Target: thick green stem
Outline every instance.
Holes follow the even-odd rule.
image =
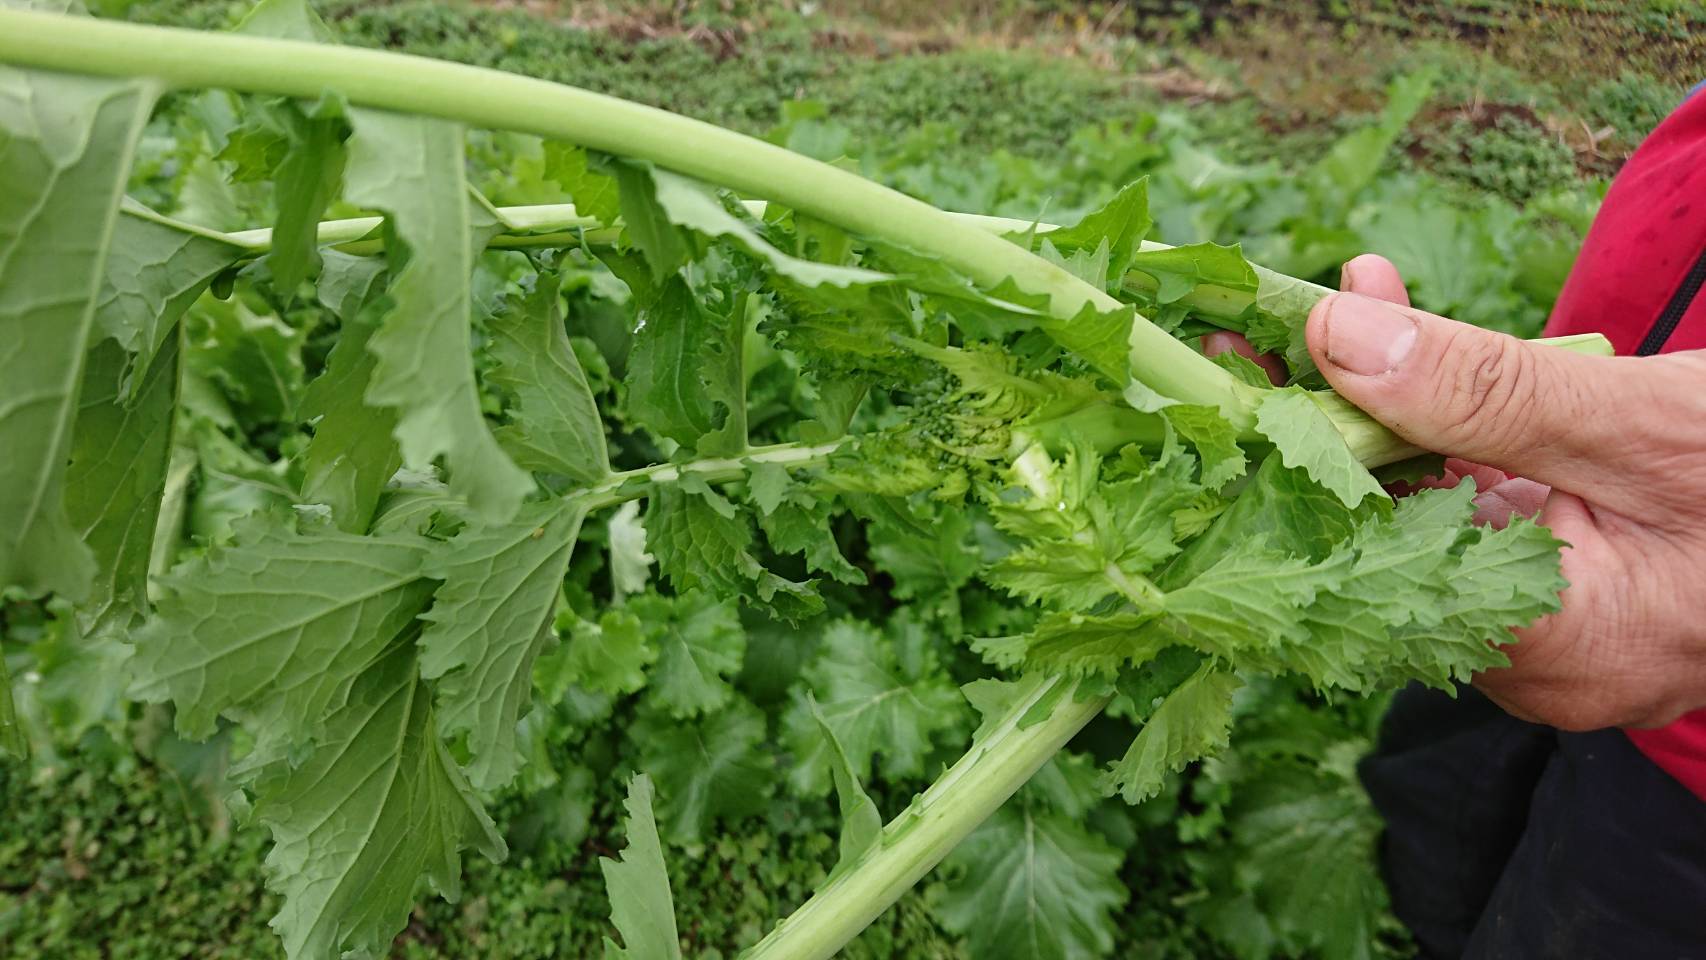
[[[990,232],[969,225],[925,203],[846,171],[763,141],[671,113],[584,90],[493,70],[382,51],[113,22],[0,8],[0,62],[80,74],[153,77],[176,88],[216,88],[315,99],[333,90],[357,105],[449,119],[477,126],[535,134],[637,159],[794,208],[858,234],[889,241],[936,259],[989,288],[1011,279],[1022,290],[1049,298],[1051,315],[1070,320],[1088,303],[1100,310],[1119,309],[1120,303],[1100,289]],[[1248,391],[1230,374],[1140,317],[1131,333],[1132,355],[1143,358],[1138,376],[1156,391],[1183,401],[1217,406],[1242,427],[1253,421]],[[1118,380],[1128,371],[1105,371]]]
[[[1059,677],[1041,684],[1030,696],[1022,698],[980,736],[971,749],[906,810],[892,820],[867,852],[811,898],[743,956],[743,960],[823,960],[828,959],[915,884],[1010,797],[1075,734],[1107,705],[1104,697],[1074,703],[1071,692],[1057,689],[1074,681]],[[1060,699],[1048,716],[1028,727],[1020,724],[1038,703],[1052,696]]]

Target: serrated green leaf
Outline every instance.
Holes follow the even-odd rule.
[[[1118,849],[1071,817],[1025,804],[1008,804],[958,846],[944,864],[952,877],[930,909],[946,929],[964,938],[971,955],[994,960],[1089,960],[1110,955],[1116,946],[1114,912],[1129,896],[1118,876],[1124,857]]]
[[[652,595],[634,598],[628,609],[644,623],[649,646],[657,652],[650,682],[653,701],[673,717],[684,718],[720,709],[735,695],[729,679],[741,670],[746,648],[746,637],[733,602],[719,602],[699,591],[669,598]]]
[[[657,782],[660,793],[659,816],[664,838],[675,844],[693,844],[705,839],[714,821],[743,817],[762,810],[774,785],[773,760],[765,748],[765,721],[762,713],[743,700],[735,700],[728,708],[687,724],[660,714],[646,714],[629,729],[639,754],[639,766]]]
[[[604,957],[632,960],[679,960],[681,953],[669,880],[653,810],[653,784],[645,774],[636,774],[630,781],[625,804],[624,830],[628,841],[619,859],[600,857],[599,863],[611,905],[611,921],[623,939],[623,948],[606,938]]]
[[[1231,722],[1232,694],[1241,683],[1234,674],[1207,662],[1169,694],[1163,703],[1151,714],[1122,758],[1111,766],[1104,780],[1104,787],[1109,793],[1117,792],[1128,803],[1138,803],[1159,793],[1167,774],[1180,771],[1187,763],[1201,758],[1226,745]]]
[[[568,677],[588,689],[597,692],[615,694],[635,692],[645,685],[645,667],[655,661],[657,655],[639,618],[627,609],[605,610],[596,622],[579,620],[572,625],[566,653]]]
[[[377,358],[366,397],[369,403],[397,410],[396,436],[406,465],[425,470],[441,454],[448,460],[451,488],[487,517],[508,518],[535,484],[503,451],[484,422],[470,354],[472,295],[470,285],[474,256],[496,228],[495,221],[470,201],[465,178],[462,128],[444,121],[352,108],[347,200],[386,211],[393,242],[386,246],[394,266],[388,291],[389,309],[367,345]]]
[[[185,320],[185,359],[193,373],[216,385],[233,410],[255,421],[269,422],[287,420],[299,405],[306,375],[302,355],[307,330],[296,328],[274,314],[254,312],[239,297],[224,301],[204,299],[190,310]]]
[[[167,335],[161,350],[136,386],[135,400],[127,406],[121,385],[129,361],[123,350],[112,339],[99,342],[86,361],[65,481],[64,503],[68,519],[97,561],[90,592],[79,606],[79,622],[84,630],[113,615],[128,626],[130,617],[147,609],[147,587],[156,526],[165,489],[173,439],[173,422],[178,393],[179,362],[178,337]]]
[[[1302,643],[1307,637],[1301,614],[1321,592],[1334,590],[1349,569],[1349,556],[1341,553],[1319,564],[1273,551],[1258,541],[1219,560],[1184,586],[1167,592],[1164,603],[1167,618],[1158,624],[1179,641],[1207,652],[1230,655],[1236,650],[1256,654],[1288,642]]]
[[[1126,663],[1148,661],[1171,641],[1164,634],[1143,629],[1157,613],[1123,612],[1100,616],[1091,616],[1075,613],[1052,612],[1041,618],[1031,632],[1020,638],[1023,661],[1030,666],[1050,671],[1078,674],[1092,673],[1114,678]]]
[[[362,308],[383,289],[386,272],[386,263],[379,258],[356,256],[328,248],[321,251],[322,267],[316,286],[317,299],[345,324],[355,320]]]
[[[194,740],[213,734],[217,716],[235,711],[264,723],[267,736],[298,744],[322,728],[328,716],[344,704],[353,683],[425,606],[433,585],[421,576],[428,542],[411,536],[365,537],[329,532],[307,537],[280,526],[260,526],[258,522],[241,531],[236,546],[214,548],[162,578],[156,615],[136,634],[135,697],[176,703],[177,729]]]
[[[1306,390],[1293,387],[1265,392],[1257,407],[1257,429],[1273,443],[1286,467],[1303,468],[1310,477],[1335,494],[1346,506],[1355,507],[1364,497],[1385,495],[1377,480],[1357,461],[1350,448],[1331,420]]]
[[[697,290],[678,274],[653,282],[631,261],[609,254],[604,261],[631,286],[636,304],[635,332],[626,374],[628,414],[656,434],[703,454],[739,454],[745,447],[745,398],[739,351],[744,338],[746,293]]]
[[[63,485],[82,370],[105,263],[133,151],[159,90],[149,80],[108,80],[0,66],[0,184],[0,339],[0,451],[0,586],[15,585],[32,594],[52,590],[76,599],[86,594],[95,563],[64,514]]]
[[[307,386],[296,419],[313,423],[313,434],[302,456],[303,474],[301,489],[303,500],[328,506],[333,522],[345,532],[363,533],[372,521],[382,493],[403,462],[394,435],[397,419],[394,409],[368,405],[366,398],[378,359],[366,348],[376,328],[352,317],[346,320],[321,374]]]
[[[654,559],[646,549],[646,531],[639,518],[640,501],[627,501],[611,514],[606,525],[612,588],[617,599],[644,591],[650,581],[650,567]]]
[[[413,645],[402,641],[356,676],[345,703],[327,720],[325,737],[297,765],[281,758],[259,769],[252,777],[255,819],[271,828],[274,844],[266,859],[270,885],[285,901],[272,922],[291,960],[382,954],[407,922],[420,880],[452,902],[460,893],[460,850],[473,846],[495,862],[507,856],[504,842],[437,735],[430,689],[417,678]]]
[[[921,638],[889,635],[867,623],[843,620],[833,623],[824,631],[816,657],[804,670],[784,725],[795,762],[787,777],[795,790],[804,795],[820,795],[830,789],[832,760],[827,743],[814,728],[808,694],[839,741],[854,772],[864,775],[877,760],[884,780],[920,775],[933,739],[960,725],[963,715],[962,699]]]
[[[1202,465],[1201,484],[1215,490],[1245,473],[1247,458],[1238,443],[1238,431],[1216,407],[1179,403],[1157,393],[1142,383],[1135,380],[1125,386],[1123,395],[1127,403],[1140,412],[1161,414],[1181,437],[1192,444]]]
[[[1044,241],[1064,253],[1105,249],[1103,274],[1091,281],[1107,289],[1117,289],[1153,224],[1149,213],[1148,180],[1144,178],[1125,185],[1106,205],[1085,215],[1075,224],[1059,228],[1040,235]]]
[[[838,841],[838,859],[831,878],[853,868],[860,858],[880,840],[883,828],[881,815],[862,787],[858,773],[853,768],[833,729],[813,701],[808,701],[809,708],[827,747],[842,823]]]
[[[558,274],[543,271],[536,277],[534,290],[523,299],[508,304],[487,321],[493,338],[489,349],[497,365],[489,377],[512,392],[518,401],[510,424],[497,430],[498,440],[523,468],[560,474],[588,485],[604,480],[610,472],[603,422],[585,375],[568,340],[560,307]]]
[[[1210,360],[1245,383],[1263,389],[1269,389],[1274,386],[1265,370],[1248,357],[1229,349],[1212,356]]]
[[[475,787],[488,791],[505,785],[523,762],[516,749],[516,726],[530,699],[533,664],[551,633],[555,607],[584,513],[579,503],[556,501],[524,506],[513,523],[500,525],[469,524],[453,539],[434,550],[426,565],[426,575],[443,582],[430,609],[420,617],[427,625],[420,636],[421,676],[433,681],[441,733],[448,738],[466,735],[470,758],[464,769]]]
[[[131,370],[126,376],[124,395],[133,399],[156,353],[172,335],[178,321],[219,273],[237,261],[240,248],[205,235],[175,228],[127,211],[117,219],[108,251],[95,317],[97,328],[135,356]]]
[[[793,484],[788,470],[777,463],[759,462],[751,465],[747,480],[748,490],[753,502],[765,516],[772,514],[780,506]]]
[[[708,496],[667,487],[653,495],[646,518],[647,540],[662,573],[679,592],[702,588],[718,599],[740,596],[753,597],[785,619],[798,620],[822,611],[823,605],[812,580],[801,584],[786,580],[766,570],[752,554],[753,538],[750,522],[743,516],[726,516]]]
[[[546,176],[560,186],[571,198],[577,214],[593,218],[606,225],[614,224],[620,215],[620,205],[617,183],[614,178],[592,171],[586,150],[580,146],[547,140],[543,145]]]
[[[260,0],[244,16],[234,28],[234,32],[258,36],[307,42],[329,43],[333,41],[332,31],[304,0]]]
[[[1255,302],[1258,285],[1257,275],[1237,243],[1229,246],[1206,242],[1163,249],[1154,249],[1138,252],[1130,259],[1130,268],[1151,276],[1159,284],[1155,298],[1162,304],[1174,303],[1205,284],[1239,297],[1228,301],[1224,309],[1232,316]]]
[[[1315,948],[1325,960],[1370,960],[1375,954],[1376,932],[1385,919],[1386,888],[1376,867],[1376,846],[1381,823],[1355,782],[1333,783],[1298,766],[1266,769],[1259,778],[1238,785],[1228,817],[1235,854],[1260,907],[1280,934],[1295,949]]]
[[[803,553],[809,571],[824,574],[841,583],[864,586],[868,581],[864,571],[852,565],[843,554],[836,540],[832,524],[833,509],[827,501],[796,495],[782,502],[769,514],[760,516],[759,521],[771,548],[782,553]]]

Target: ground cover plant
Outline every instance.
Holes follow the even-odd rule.
[[[1030,219],[949,216],[804,157],[828,128],[804,113],[778,134],[792,153],[570,91],[326,47],[153,32],[6,12],[8,182],[5,247],[7,448],[19,450],[0,569],[21,595],[54,595],[32,667],[61,686],[33,685],[26,711],[99,712],[101,696],[169,703],[179,733],[229,754],[235,812],[270,832],[278,932],[293,957],[384,951],[424,887],[455,896],[463,847],[503,856],[487,798],[520,783],[558,790],[535,830],[586,830],[584,804],[621,784],[628,849],[605,868],[620,951],[669,957],[697,934],[675,921],[662,846],[702,852],[726,822],[792,813],[777,797],[835,797],[844,822],[810,825],[833,869],[814,897],[778,928],[762,917],[717,946],[782,957],[833,953],[967,835],[931,915],[977,955],[1101,955],[1114,947],[1121,864],[1099,794],[1149,798],[1185,763],[1221,747],[1235,713],[1258,732],[1240,758],[1309,756],[1238,797],[1245,771],[1212,768],[1196,784],[1195,830],[1224,815],[1257,862],[1367,841],[1366,823],[1344,813],[1345,753],[1260,741],[1266,724],[1306,724],[1268,675],[1361,694],[1413,679],[1442,684],[1500,660],[1490,641],[1556,603],[1555,542],[1531,524],[1492,534],[1467,527],[1467,490],[1390,502],[1367,470],[1416,453],[1319,389],[1296,339],[1302,313],[1324,291],[1253,267],[1235,247],[1143,243],[1168,208],[1141,180],[1056,228]],[[1368,950],[1379,897],[1366,876],[1338,870],[1338,885],[1234,884],[1219,929],[1246,949]],[[1398,85],[1383,121],[1345,140],[1296,191],[1356,193],[1427,95],[1422,78]],[[1274,389],[1247,364],[1203,361],[1186,342],[1215,326],[1239,329],[1292,360],[1297,383]],[[321,25],[299,5],[261,5],[241,33],[324,40]],[[1101,758],[1059,748],[1106,709]]]

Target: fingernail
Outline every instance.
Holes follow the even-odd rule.
[[[1326,316],[1327,334],[1327,359],[1334,365],[1350,373],[1368,376],[1383,374],[1397,367],[1413,349],[1418,333],[1416,321],[1398,309],[1375,299],[1354,295],[1337,294],[1333,297]]]
[[[1344,291],[1350,289],[1350,272],[1349,270],[1350,262],[1346,261],[1341,267],[1338,289]]]

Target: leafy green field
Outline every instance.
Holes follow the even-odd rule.
[[[1375,93],[1329,118],[1249,84],[1198,97],[1204,84],[1238,69],[1207,30],[1144,20],[1096,58],[1088,45],[998,42],[965,27],[947,44],[865,17],[833,22],[794,10],[727,8],[699,17],[622,4],[584,26],[524,12],[412,2],[322,7],[338,41],[483,65],[585,86],[713,121],[850,168],[945,209],[1067,224],[1130,196],[1121,189],[1146,176],[1152,240],[1236,243],[1253,263],[1331,286],[1343,259],[1373,249],[1399,263],[1419,306],[1528,337],[1537,333],[1615,162],[1585,157],[1537,120],[1559,88],[1546,79],[1488,70],[1488,86],[1529,111],[1464,112],[1483,93],[1450,68],[1473,50],[1422,46],[1369,81]],[[699,512],[678,539],[735,514],[782,600],[734,584],[631,507],[587,517],[552,604],[556,616],[529,683],[537,708],[512,735],[519,776],[490,776],[478,794],[511,854],[503,865],[465,855],[460,902],[419,895],[392,957],[597,957],[613,927],[599,862],[634,840],[623,820],[629,772],[652,778],[682,951],[692,957],[734,956],[806,899],[836,868],[846,793],[811,716],[823,709],[877,810],[896,815],[963,751],[979,716],[955,687],[988,678],[1000,656],[965,639],[1027,636],[1038,612],[982,567],[1014,545],[984,502],[919,479],[917,461],[893,451],[814,485],[756,472],[725,490],[675,493]],[[1156,797],[1133,807],[1097,787],[1151,718],[1147,698],[1126,692],[939,868],[849,946],[847,957],[1404,957],[1405,936],[1386,912],[1371,852],[1378,825],[1353,778],[1383,704],[1295,676],[1253,679],[1230,702],[1231,744],[1209,759],[1156,779]],[[265,752],[255,726],[202,717],[214,738],[193,743],[173,733],[173,708],[121,697],[127,651],[98,630],[82,633],[68,603],[9,587],[0,610],[0,640],[34,758],[0,765],[0,955],[22,958],[282,957],[267,920],[281,903],[264,885],[265,830],[252,822],[230,763]],[[359,314],[277,290],[270,275],[245,272],[187,308],[166,510],[179,510],[177,556],[214,581],[208,547],[244,539],[244,523],[313,516],[314,410]],[[536,401],[500,346],[547,274],[561,285],[573,360],[605,417],[611,470],[644,470],[686,447],[712,451],[729,422],[656,403],[643,329],[644,262],[570,249],[559,262],[488,252],[468,292],[478,323],[479,411],[493,423]],[[844,339],[813,340],[812,313],[782,295],[742,327],[742,444],[795,444],[835,419],[837,376],[878,385],[854,426],[894,431],[946,389],[927,353],[866,355]],[[272,176],[287,138],[219,94],[171,94],[144,129],[127,192],[160,213],[217,232],[271,225],[283,206]],[[468,184],[497,207],[559,202],[586,189],[589,168],[520,135],[474,134],[467,153]],[[1587,109],[1631,143],[1683,84],[1635,72],[1602,82]],[[1037,337],[982,322],[957,336],[1006,344],[1030,376],[1087,377],[1088,369]],[[245,5],[168,2],[104,10],[142,22],[227,29]],[[740,258],[702,242],[686,274],[723,297],[759,288]],[[1198,535],[1229,502],[1207,487],[1210,454],[1199,450],[1202,484]],[[452,511],[415,530],[435,542],[457,542],[463,521]],[[437,496],[433,478],[403,474],[401,494]],[[1192,81],[1171,92],[1151,74],[1184,64]],[[805,613],[771,615],[805,582]],[[988,477],[957,452],[948,473]],[[1097,255],[1061,244],[1080,272]],[[1107,485],[1136,467],[1109,457]],[[457,742],[457,763],[478,763],[473,744]],[[1048,20],[1042,4],[1000,13]],[[367,211],[345,199],[328,219]]]

